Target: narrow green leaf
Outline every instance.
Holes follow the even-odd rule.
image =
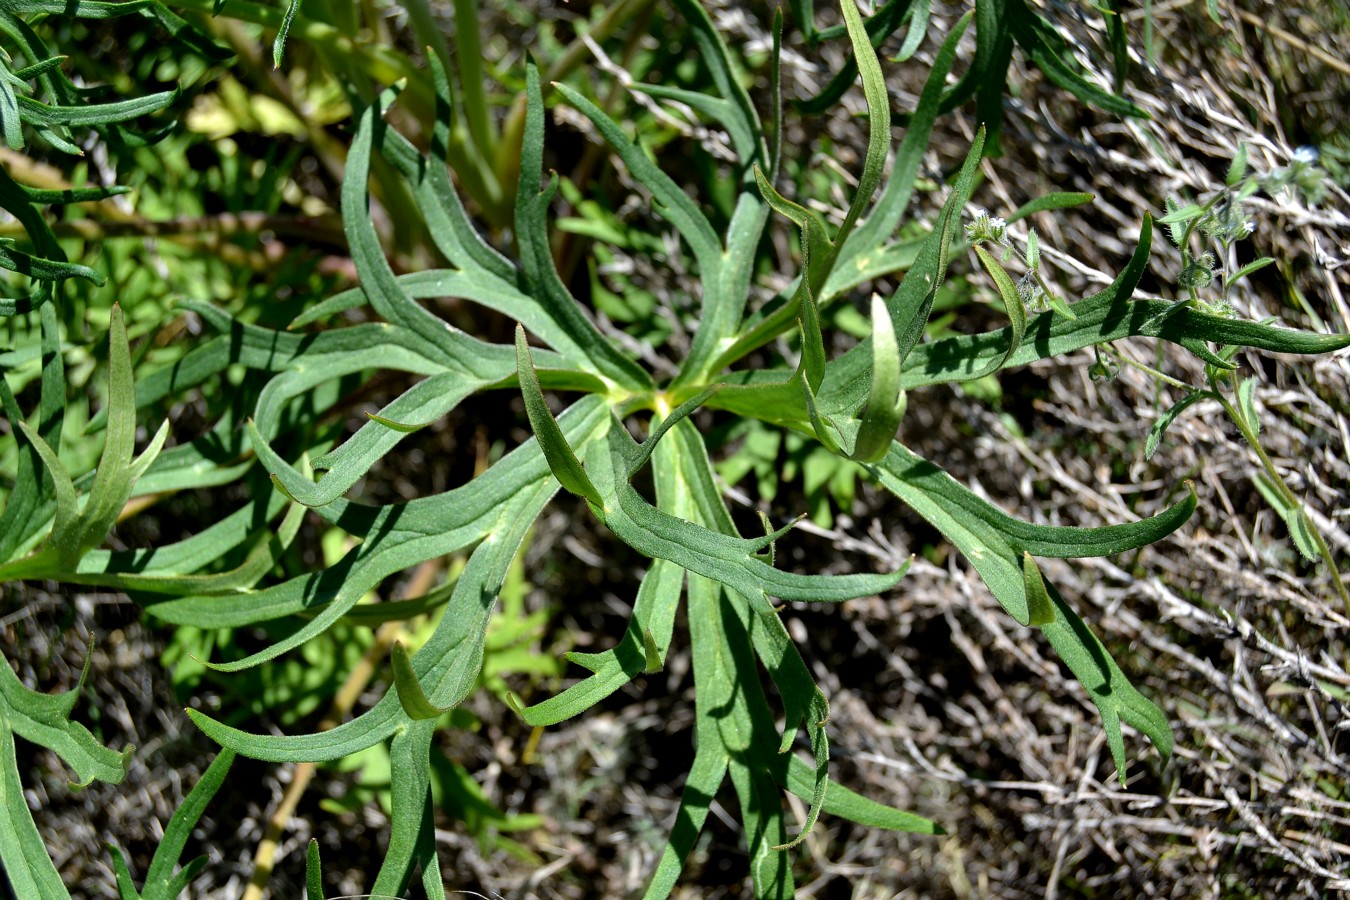
[[[84,725],[68,720],[79,695],[79,688],[54,695],[39,693],[26,688],[11,671],[0,671],[0,701],[9,728],[17,735],[52,750],[75,771],[78,781],[71,783],[80,788],[96,779],[112,784],[122,783],[132,748],[128,747],[120,752],[112,750],[99,743]],[[0,666],[0,670],[9,670],[8,663]],[[88,656],[86,658],[85,674],[88,670]]]
[[[1319,558],[1316,541],[1313,535],[1313,527],[1302,504],[1297,499],[1289,500],[1277,486],[1267,473],[1258,470],[1252,476],[1253,483],[1266,501],[1277,513],[1285,523],[1294,544],[1302,557],[1309,562],[1316,562]]]
[[[992,361],[985,369],[970,373],[970,378],[982,377],[1002,369],[1018,350],[1024,337],[1027,323],[1025,308],[1022,298],[1010,276],[998,261],[981,246],[977,245],[974,249],[981,263],[993,280],[1010,320],[1008,345],[1002,357]]]
[[[23,134],[17,96],[12,85],[8,80],[0,79],[0,131],[7,146],[14,150],[22,150],[25,144]]]
[[[856,80],[858,67],[854,59],[848,58],[820,93],[810,99],[795,101],[794,105],[803,112],[812,115],[818,115],[838,105],[840,98]],[[907,0],[889,0],[865,21],[865,27],[871,47],[878,47],[904,22],[907,12]],[[832,40],[849,34],[848,24],[840,24],[823,30],[807,33],[808,42],[812,46],[822,40]]]
[[[838,437],[839,429],[831,419],[820,412],[815,395],[808,384],[803,381],[802,387],[808,418],[817,439],[825,448],[836,455],[847,456],[847,452],[842,449]]]
[[[15,897],[66,898],[70,896],[49,856],[44,842],[34,823],[26,801],[19,773],[13,737],[3,720],[4,712],[0,708],[0,802],[0,855],[4,861],[4,872]],[[8,661],[1,663],[8,670]]]
[[[180,895],[206,866],[208,860],[207,856],[203,855],[195,858],[187,863],[169,880],[166,890],[165,897],[174,898]]]
[[[1130,336],[1156,337],[1182,346],[1206,362],[1229,370],[1236,365],[1217,356],[1208,346],[1208,341],[1233,347],[1249,347],[1283,353],[1321,354],[1350,346],[1350,335],[1320,334],[1214,315],[1167,301],[1129,299],[1147,265],[1151,228],[1146,218],[1140,242],[1129,265],[1108,288],[1073,305],[1076,321],[1046,312],[1030,320],[1019,350],[1007,358],[1006,366],[1015,366]],[[953,337],[918,346],[905,362],[903,382],[906,389],[958,379],[962,374],[981,369],[1005,355],[1011,331],[1007,328],[979,335]],[[857,396],[854,380],[861,378],[863,360],[849,357],[852,351],[831,363],[822,395],[836,392],[843,396]]]
[[[102,286],[106,280],[102,274],[92,268],[59,260],[42,258],[15,249],[13,240],[6,238],[0,238],[0,267],[31,278],[52,281],[58,281],[70,278],[78,278]]]
[[[407,434],[417,431],[427,426],[430,422],[412,423],[398,422],[386,417],[376,414],[367,412],[366,414],[369,419],[395,431],[402,433]]]
[[[807,576],[784,572],[767,565],[755,555],[778,535],[754,540],[735,538],[697,526],[652,507],[627,481],[629,452],[623,446],[633,442],[618,422],[611,427],[607,442],[597,442],[588,457],[592,461],[591,474],[605,502],[605,524],[627,544],[649,557],[665,559],[752,597],[768,595],[788,600],[834,602],[884,592],[900,581],[905,571],[886,575]]]
[[[700,61],[707,69],[720,96],[729,103],[734,112],[733,120],[727,127],[732,134],[743,132],[756,137],[759,146],[756,156],[761,163],[768,163],[768,148],[763,139],[763,130],[758,115],[740,74],[735,67],[723,36],[706,9],[698,0],[675,0],[675,4],[690,26],[699,52]],[[752,162],[750,157],[742,156],[743,165]]]
[[[732,756],[727,770],[740,807],[740,816],[746,838],[753,896],[770,900],[790,900],[796,895],[790,855],[777,849],[787,843],[787,822],[779,792],[766,768],[758,765],[748,765],[738,756]]]
[[[1230,187],[1237,186],[1244,178],[1246,174],[1248,161],[1248,151],[1246,142],[1239,141],[1237,150],[1227,172],[1225,180],[1226,185]]]
[[[21,117],[32,124],[46,126],[100,126],[124,121],[164,109],[177,100],[179,91],[175,90],[146,95],[125,100],[99,104],[87,103],[74,106],[52,106],[21,96],[17,97]]]
[[[907,17],[909,24],[904,43],[898,53],[893,59],[894,62],[907,62],[917,51],[926,35],[931,14],[931,0],[911,0],[907,5],[909,10]]]
[[[1171,756],[1173,745],[1173,738],[1169,723],[1164,713],[1132,685],[1101,642],[1066,603],[1052,584],[1046,583],[1047,592],[1056,608],[1056,620],[1041,627],[1052,645],[1090,695],[1098,709],[1121,784],[1126,784],[1126,753],[1119,722],[1126,721],[1148,737],[1164,760]]]
[[[882,484],[935,526],[973,565],[1004,608],[1018,621],[1031,621],[1031,604],[1028,599],[1025,554],[1044,557],[1101,556],[1153,543],[1183,524],[1196,507],[1193,488],[1185,499],[1157,516],[1129,524],[1087,529],[1062,528],[1018,522],[975,496],[966,488],[896,442],[889,457],[876,469]],[[1045,634],[1098,706],[1120,778],[1125,776],[1124,746],[1119,724],[1123,718],[1145,733],[1164,756],[1171,753],[1172,737],[1165,715],[1133,687],[1104,647],[1049,583],[1041,582],[1055,611],[1054,620],[1041,626]]]
[[[441,54],[434,52],[427,55],[436,101],[436,118],[432,129],[430,153],[426,158],[405,138],[392,130],[387,132],[379,150],[404,176],[413,187],[434,242],[451,263],[466,270],[479,271],[492,275],[503,284],[515,284],[517,267],[487,242],[471,221],[450,178],[448,168],[440,163],[446,159],[457,172],[472,176],[477,172],[456,149],[463,141],[451,132],[456,106]],[[482,168],[481,179],[484,183],[470,188],[477,197],[491,199],[502,193],[502,186],[496,183],[496,174],[489,168]]]
[[[1111,113],[1142,118],[1149,118],[1146,112],[1118,95],[1112,94],[1085,79],[1077,68],[1065,62],[1063,57],[1069,54],[1067,42],[1052,25],[1028,7],[1023,0],[1012,0],[1004,19],[1008,27],[1029,58],[1046,76],[1051,82],[1073,94],[1084,102]]]
[[[59,55],[50,57],[13,72],[12,77],[20,82],[30,80],[60,67],[63,62],[69,57]]]
[[[1180,414],[1192,405],[1204,399],[1217,399],[1213,392],[1205,390],[1193,390],[1162,414],[1151,427],[1146,440],[1145,451],[1145,459],[1151,458],[1157,449],[1165,432]]]
[[[109,845],[109,849],[113,862],[116,884],[120,900],[141,900],[140,894],[136,887],[124,857],[120,850],[115,845]]]
[[[1254,434],[1259,435],[1261,428],[1261,422],[1255,406],[1255,396],[1256,378],[1246,378],[1239,381],[1236,393],[1238,402],[1238,406],[1244,419]]]
[[[922,336],[937,292],[945,279],[951,243],[959,228],[959,216],[971,193],[984,146],[984,133],[982,129],[977,132],[952,191],[944,207],[940,226],[934,231],[901,286],[887,304],[895,323],[899,346],[899,358],[903,363]]]
[[[1181,224],[1196,218],[1204,213],[1203,208],[1196,204],[1189,204],[1183,207],[1178,205],[1171,197],[1165,199],[1167,214],[1158,219],[1159,223],[1168,225]]]
[[[78,555],[79,521],[76,492],[70,476],[52,448],[26,422],[18,421],[19,428],[40,456],[53,482],[57,507],[55,519],[47,542],[59,559],[69,559]]]
[[[641,672],[650,670],[653,648],[658,671],[671,638],[677,608],[684,581],[684,572],[669,561],[657,560],[649,570],[638,590],[628,628],[622,640],[613,649],[594,654],[569,653],[569,660],[590,670],[593,674],[555,696],[517,711],[527,723],[534,726],[553,725],[585,711],[629,682]]]
[[[940,835],[946,832],[931,820],[878,803],[831,781],[827,786],[822,812],[866,826],[921,834]],[[814,769],[793,754],[782,757],[784,764],[773,768],[774,778],[786,789],[808,801],[814,792],[816,774]]]
[[[306,900],[324,900],[322,884],[322,865],[320,855],[320,849],[317,839],[311,838],[307,848],[306,859]]]
[[[1129,75],[1129,61],[1127,41],[1121,7],[1121,0],[1102,0],[1102,4],[1099,8],[1107,31],[1109,48],[1112,55],[1114,72],[1113,89],[1118,95],[1124,88]]]
[[[13,469],[15,481],[0,519],[0,562],[12,559],[38,540],[51,514],[37,514],[55,492],[53,477],[32,439],[20,440],[16,437],[16,462]],[[40,435],[50,448],[59,443],[65,402],[60,343],[60,326],[54,312],[48,312],[48,304],[39,309],[41,333],[39,352],[42,366],[42,393],[33,433]],[[15,434],[23,433],[23,415],[7,381],[0,373],[0,405]],[[0,193],[4,188],[6,175],[0,167]]]
[[[277,454],[266,437],[278,433],[290,402],[344,376],[367,372],[372,364],[368,350],[344,347],[331,353],[322,353],[319,340],[309,347],[304,359],[282,375],[271,380],[260,395],[253,422],[246,426],[250,442],[265,467],[278,479],[292,498],[310,507],[322,507],[337,500],[410,432],[438,420],[471,394],[491,384],[504,381],[514,370],[514,355],[498,354],[490,361],[479,359],[485,372],[476,376],[454,365],[446,366],[433,359],[437,355],[420,346],[418,340],[399,327],[377,328],[382,340],[381,367],[428,376],[385,406],[377,416],[391,424],[372,418],[338,448],[314,458],[311,464],[325,473],[317,483]],[[341,335],[354,329],[342,329],[328,334]]]
[[[653,674],[661,671],[663,667],[662,655],[650,628],[643,631],[643,640],[645,663],[644,673]]]
[[[578,92],[564,84],[555,84],[556,91],[573,107],[590,119],[636,179],[652,192],[662,215],[673,225],[689,246],[698,264],[700,273],[705,283],[714,281],[721,266],[721,242],[712,226],[698,206],[650,157],[644,149],[632,139],[601,109]]]
[[[1252,261],[1244,265],[1235,271],[1225,277],[1224,282],[1225,286],[1230,285],[1249,275],[1274,263],[1274,259],[1270,257],[1263,257]]]
[[[382,146],[388,126],[382,117],[399,93],[402,85],[381,92],[361,114],[345,167],[341,196],[343,225],[361,283],[371,305],[386,322],[406,330],[398,333],[407,351],[441,363],[438,368],[454,368],[492,383],[505,376],[501,368],[509,365],[509,351],[470,337],[457,329],[447,328],[442,320],[418,304],[402,290],[386,258],[370,216],[368,183],[373,149],[378,142]],[[390,341],[385,337],[377,342],[382,346]]]
[[[845,243],[859,217],[871,200],[881,180],[890,144],[890,105],[884,78],[876,52],[864,27],[855,0],[841,0],[841,7],[864,91],[868,114],[868,141],[863,168],[853,200],[842,224],[834,239],[834,243],[838,248]]]
[[[272,658],[317,634],[342,615],[365,593],[390,574],[450,553],[478,539],[435,631],[413,658],[413,668],[431,703],[444,707],[460,703],[479,680],[490,613],[509,566],[540,511],[557,490],[537,442],[521,445],[469,484],[441,495],[365,514],[355,505],[337,504],[324,510],[356,537],[382,533],[384,546],[363,552],[359,546],[329,572],[304,576],[258,594],[232,597],[209,623],[248,622],[322,607],[307,627],[267,649],[236,663],[212,667],[236,671]],[[189,709],[189,717],[214,741],[251,757],[278,762],[325,761],[358,752],[412,724],[392,690],[363,715],[318,735],[252,735]],[[612,425],[608,406],[602,399],[588,396],[564,413],[559,424],[571,441],[581,446]],[[207,609],[190,597],[164,606],[191,604],[187,621],[201,622]],[[253,602],[255,609],[239,609]]]
[[[799,328],[801,335],[801,369],[804,383],[810,391],[817,391],[823,381],[827,364],[827,359],[815,301],[809,295],[800,306]]]
[[[652,382],[645,371],[623,355],[599,333],[561,279],[554,263],[546,225],[550,203],[557,190],[557,177],[554,173],[545,187],[542,183],[544,140],[544,107],[537,69],[532,63],[526,65],[527,111],[516,197],[515,224],[522,269],[535,297],[570,340],[585,352],[596,369],[610,380],[635,389],[649,388]],[[560,89],[564,96],[575,98],[582,112],[599,118],[593,120],[639,180],[650,179],[648,183],[667,215],[700,255],[700,272],[706,280],[717,272],[719,246],[715,232],[695,203],[625,136],[620,128],[591,102]]]
[[[769,181],[762,169],[755,165],[754,170],[755,180],[761,194],[774,210],[796,224],[801,231],[803,269],[807,276],[807,283],[813,291],[828,272],[827,267],[833,246],[828,237],[828,227],[819,214],[783,197]]]
[[[76,790],[98,779],[114,785],[124,780],[131,747],[119,753],[100,744],[87,728],[69,719],[88,673],[92,644],[78,686],[68,691],[53,695],[36,692],[23,685],[7,660],[0,656],[0,854],[9,883],[16,897],[64,898],[69,896],[47,852],[28,807],[18,769],[14,740],[16,735],[51,750],[73,769],[78,780],[69,784]]]
[[[173,900],[205,863],[205,856],[188,863],[178,877],[170,876],[203,813],[223,784],[235,757],[234,752],[224,748],[216,757],[172,815],[152,858],[143,889],[144,900]]]
[[[1028,230],[1026,249],[1026,256],[1028,268],[1034,271],[1039,269],[1039,242],[1037,234],[1034,228]]]
[[[824,289],[822,300],[829,300],[840,292],[872,275],[876,270],[874,259],[887,254],[881,248],[892,238],[907,207],[938,115],[946,79],[955,61],[958,43],[972,20],[973,13],[968,13],[957,21],[935,56],[932,67],[897,154],[885,189],[867,218],[841,248],[839,265]]]
[[[1042,295],[1054,314],[1058,315],[1070,320],[1077,319],[1077,314],[1065,300],[1052,291],[1046,291]]]
[[[1036,627],[1053,622],[1055,618],[1054,605],[1050,599],[1042,576],[1034,557],[1028,552],[1024,552],[1023,559],[1024,585],[1027,603],[1027,621],[1020,624]]]
[[[716,582],[690,574],[688,590],[688,613],[696,692],[696,742],[700,749],[707,744],[720,751],[738,798],[756,898],[790,896],[786,855],[772,848],[788,840],[780,796],[771,780],[765,789],[763,783],[768,774],[765,762],[778,760],[778,740],[771,713],[764,698],[749,637],[752,615],[746,597],[724,591]]]
[[[1007,217],[1007,222],[1012,223],[1028,217],[1038,212],[1077,207],[1092,202],[1095,198],[1094,194],[1081,192],[1051,192],[1030,201],[1020,207],[1011,215]]]
[[[428,827],[434,834],[434,825],[429,825],[431,796],[428,758],[436,727],[435,720],[415,721],[396,733],[390,743],[390,833],[388,845],[377,876],[370,889],[371,896],[400,898],[411,881],[418,858],[425,855],[421,836]],[[434,844],[431,855],[434,860]]]
[[[872,379],[867,401],[862,414],[852,458],[865,463],[878,462],[888,452],[906,408],[906,396],[901,386],[900,375],[900,353],[888,310],[879,295],[874,294],[872,300],[872,318],[874,330],[872,337]]]
[[[454,707],[437,707],[429,701],[412,666],[411,661],[401,642],[395,641],[391,649],[391,661],[400,702],[405,713],[413,720],[436,719]]]
[[[632,89],[653,97],[674,101],[695,110],[726,129],[731,140],[733,150],[740,161],[749,163],[761,156],[759,136],[747,129],[734,104],[722,97],[715,97],[703,92],[664,85],[638,83],[632,85]]]
[[[128,339],[120,306],[114,304],[110,318],[108,426],[104,449],[80,519],[80,528],[74,555],[63,558],[63,564],[72,567],[84,553],[103,542],[130,497],[134,483],[159,453],[167,437],[167,422],[163,423],[140,457],[133,459],[136,424],[135,395]]]
[[[699,741],[695,757],[685,781],[676,820],[655,871],[649,879],[643,900],[665,900],[671,893],[701,831],[709,810],[726,775],[729,759],[722,746],[709,735],[705,740]]]
[[[272,53],[274,69],[279,69],[288,35],[292,23],[301,5],[302,0],[289,0],[284,17],[274,40]]]
[[[548,408],[532,363],[523,327],[518,324],[516,330],[517,370],[528,417],[536,437],[554,475],[562,486],[571,492],[586,499],[599,517],[604,518],[605,505],[603,499],[565,438]]]

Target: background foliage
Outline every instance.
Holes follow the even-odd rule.
[[[396,889],[429,850],[398,805],[425,794],[448,886],[539,896],[612,896],[673,877],[666,840],[691,855],[680,887],[694,897],[777,892],[888,897],[910,885],[939,894],[1305,891],[1339,886],[1345,773],[1336,745],[1346,678],[1338,586],[1316,557],[1345,558],[1346,358],[1247,357],[1238,344],[1309,352],[1343,343],[1262,330],[1267,315],[1324,335],[1349,330],[1339,271],[1346,218],[1343,185],[1345,72],[1296,33],[1341,33],[1335,9],[1286,10],[1292,30],[1237,5],[1138,11],[997,3],[882,3],[866,29],[883,56],[876,73],[830,9],[791,4],[781,70],[786,114],[776,116],[770,11],[628,1],[577,7],[202,3],[3,3],[4,265],[4,655],[6,871],[17,895],[160,896],[238,896],[246,881],[297,894],[304,840],[321,838],[328,893]],[[742,569],[791,591],[793,574],[910,569],[898,590],[831,609],[795,605],[776,620],[804,657],[767,697],[736,699],[759,675],[735,640],[736,596],[689,578],[687,615],[673,616],[679,576],[613,540],[650,552],[643,517],[615,513],[633,472],[631,510],[649,502],[725,533],[763,534],[753,512],[809,524],[710,573],[754,597]],[[805,758],[775,757],[779,704],[819,762],[825,740],[813,682],[830,698],[831,779],[940,823],[945,837],[895,837],[826,815],[792,856],[770,848],[812,817],[732,768],[733,794],[708,767],[709,726],[729,706],[770,758],[802,768],[804,798],[841,811]],[[1069,688],[1049,645],[1081,676],[1088,663],[1006,618],[994,598],[1025,622],[1085,612],[1141,695],[1132,722],[1177,755],[1132,763],[1128,793],[1110,782],[1124,761],[1116,691]],[[647,475],[619,426],[583,400],[560,424],[587,467],[564,477],[566,451],[507,455],[554,420],[530,382],[533,368],[548,391],[631,391],[620,412],[668,412],[693,395],[722,410],[672,428]],[[1019,550],[1067,540],[1063,525],[1096,527],[1179,510],[1191,478],[1200,510],[1168,543],[1072,568]],[[697,390],[732,357],[710,343],[739,288],[750,311],[739,385],[708,398]],[[840,457],[876,458],[848,419],[901,437],[976,491],[936,481],[901,447],[872,470]],[[176,711],[185,705],[206,733],[316,734],[303,754],[277,736],[239,749],[298,763],[274,767],[220,753]],[[497,611],[438,631],[436,612],[478,583],[502,584]],[[345,492],[372,505],[445,497],[423,526],[359,519]],[[349,712],[408,717],[391,745],[344,743]],[[966,252],[961,210],[966,192],[991,209],[983,248]],[[895,321],[867,301],[869,287],[925,312]],[[701,837],[681,832],[677,785],[705,815]],[[1010,542],[983,497],[1035,523]],[[463,628],[482,633],[482,656],[442,654]],[[552,471],[573,492],[532,521]],[[511,347],[516,319],[558,352]],[[705,242],[728,232],[744,251],[727,266]],[[725,636],[735,676],[699,657]],[[679,562],[697,571],[732,545],[714,542]],[[510,525],[505,552],[459,552]],[[469,213],[461,211],[427,152],[446,160]],[[1102,316],[1121,293],[1141,301],[1129,321]],[[883,180],[887,135],[880,103],[894,111],[897,146]],[[1181,247],[1149,246],[1151,209]],[[1140,338],[1094,352],[1103,336],[1157,334],[1186,349]],[[536,196],[544,167],[560,172],[558,201]],[[762,240],[744,224],[774,206],[780,217]],[[1249,215],[1201,227],[1194,206]],[[568,310],[567,290],[596,312],[596,325]],[[805,289],[827,341],[813,348]],[[634,627],[652,606],[669,609],[658,628]],[[965,155],[988,122],[988,159]],[[524,47],[542,73],[532,105]],[[1301,143],[1321,148],[1317,164],[1297,168]],[[436,326],[403,292],[467,335]],[[559,727],[582,699],[600,706]]]

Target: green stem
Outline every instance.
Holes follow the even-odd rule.
[[[1153,367],[1128,357],[1112,345],[1097,345],[1119,361],[1151,376],[1159,381],[1188,392],[1194,390],[1192,386],[1180,380],[1168,375]]]

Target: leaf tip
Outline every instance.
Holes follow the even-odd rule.
[[[304,503],[294,496],[275,473],[269,473],[270,480],[276,489],[292,503]]]
[[[649,675],[660,672],[664,665],[659,648],[650,628],[645,628],[643,635],[645,665],[644,672]]]
[[[801,844],[810,833],[811,828],[804,828],[796,837],[785,843],[776,845],[772,845],[772,849],[779,852],[790,850]]]

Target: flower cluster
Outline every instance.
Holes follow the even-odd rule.
[[[1214,274],[1217,263],[1215,256],[1207,251],[1195,256],[1183,249],[1183,266],[1177,281],[1183,288],[1192,289],[1200,289],[1209,285],[1214,280]]]
[[[1007,233],[1007,224],[1004,218],[990,215],[988,211],[982,208],[974,210],[974,220],[965,226],[966,236],[971,245],[990,242],[1006,247],[1012,245]]]
[[[1246,238],[1256,230],[1256,223],[1247,217],[1245,207],[1245,199],[1239,194],[1238,198],[1221,200],[1212,207],[1208,215],[1204,216],[1198,224],[1199,229],[1209,236],[1226,245]]]

